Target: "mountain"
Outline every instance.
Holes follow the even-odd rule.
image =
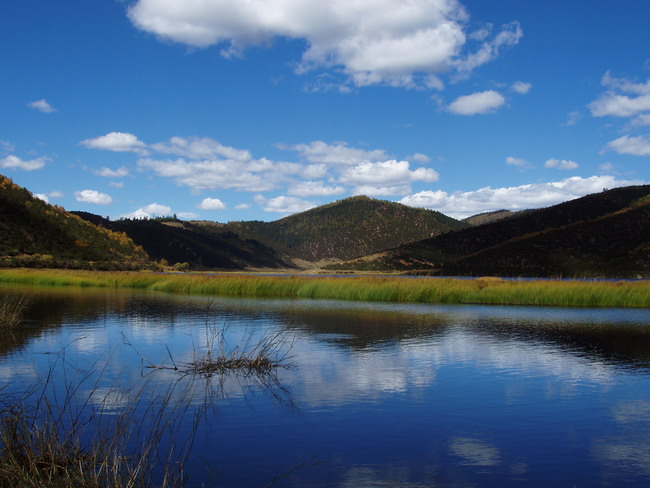
[[[472,226],[476,226],[498,221],[514,216],[517,213],[512,211],[506,210],[498,210],[496,211],[480,213],[464,219],[462,221]]]
[[[434,211],[414,208],[397,203],[373,199],[365,196],[358,196],[345,199],[290,216],[273,222],[231,222],[224,227],[243,238],[255,239],[268,245],[287,257],[310,262],[316,262],[324,260],[346,260],[421,239],[464,228],[468,225]]]
[[[141,269],[151,264],[145,251],[137,245],[125,234],[98,227],[66,211],[61,207],[51,205],[35,197],[27,190],[14,183],[11,179],[0,174],[0,266],[60,267],[98,269]]]
[[[279,258],[274,250],[257,241],[250,239],[242,239],[231,231],[225,230],[223,225],[215,223],[193,223],[172,219],[127,219],[112,221],[96,215],[84,212],[72,212],[80,217],[104,228],[126,233],[139,245],[145,249],[152,259],[159,260],[166,259],[170,264],[188,262],[192,269],[220,269],[239,270],[249,268],[272,268],[289,267],[289,265]]]
[[[341,269],[360,269],[440,272],[444,274],[534,276],[565,275],[574,276],[632,276],[648,274],[648,249],[650,242],[650,224],[648,220],[650,185],[613,189],[590,195],[547,208],[522,212],[505,219],[407,244],[382,253],[337,266]]]

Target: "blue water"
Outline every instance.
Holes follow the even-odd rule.
[[[80,397],[91,392],[93,400],[118,412],[138,390],[147,401],[160,401],[165,394],[186,400],[189,406],[174,434],[177,441],[194,440],[188,464],[189,486],[248,487],[537,487],[650,486],[650,314],[644,310],[369,304],[325,301],[217,299],[90,290],[70,291],[36,290],[24,329],[15,337],[0,340],[0,383],[13,392],[24,391],[51,375],[50,391],[83,379]],[[212,331],[224,328],[229,347],[278,333],[291,368],[278,370],[272,381],[233,375],[206,380],[169,369],[152,369],[147,366],[173,367],[203,353]],[[193,414],[200,415],[198,430],[191,432]]]

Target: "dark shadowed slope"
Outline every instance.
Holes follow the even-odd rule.
[[[233,222],[225,226],[242,237],[253,238],[266,244],[291,257],[313,262],[328,259],[349,259],[454,230],[463,228],[468,225],[437,212],[409,207],[398,203],[373,199],[363,196],[358,196],[345,199],[300,213],[272,222]]]

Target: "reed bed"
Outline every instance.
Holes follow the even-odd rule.
[[[522,305],[576,307],[650,307],[650,281],[524,280],[507,280],[490,277],[472,279],[383,277],[320,277],[295,275],[269,276],[254,274],[169,274],[141,272],[115,272],[15,269],[0,270],[0,282],[36,285],[127,288],[177,293],[233,297],[277,297],[391,302],[407,302],[457,304],[469,303],[475,304]]]
[[[186,441],[177,444],[175,439],[181,420],[188,414],[189,399],[183,395],[179,397],[170,389],[164,396],[147,403],[141,393],[133,396],[128,402],[117,409],[110,402],[108,393],[99,405],[95,405],[95,397],[101,396],[96,384],[85,397],[78,397],[90,375],[76,384],[67,384],[63,398],[53,394],[51,372],[45,384],[36,387],[20,398],[0,390],[0,486],[16,488],[39,488],[43,487],[66,488],[80,487],[93,488],[134,488],[159,487],[163,488],[182,487],[186,481],[185,466],[198,424],[196,419]]]
[[[8,295],[0,294],[0,327],[7,329],[15,329],[22,321],[24,312],[30,302],[30,297],[23,295]]]

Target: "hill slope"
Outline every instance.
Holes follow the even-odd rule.
[[[345,268],[359,268],[381,270],[421,270],[443,268],[445,274],[545,275],[574,274],[629,276],[647,272],[643,250],[650,240],[650,228],[646,217],[647,207],[645,203],[634,205],[650,193],[650,185],[619,188],[587,196],[547,208],[520,213],[506,219],[411,243],[355,263],[348,263]]]
[[[13,183],[11,179],[0,174],[0,266],[30,266],[108,269],[138,269],[150,265],[147,253],[124,234],[101,228],[83,220],[60,207],[54,206],[34,197],[29,191]]]
[[[272,222],[231,222],[224,227],[244,238],[251,238],[261,241],[288,256],[312,262],[328,259],[346,260],[453,230],[462,229],[468,225],[437,212],[409,207],[397,203],[373,199],[363,196],[358,196],[345,199],[300,213]]]
[[[217,226],[213,223],[209,226],[194,224],[177,220],[123,220],[111,221],[99,216],[83,212],[72,212],[80,217],[108,229],[125,233],[146,250],[153,260],[165,259],[170,263],[188,262],[193,269],[244,269],[250,267],[261,268],[268,267],[273,268],[289,266],[278,257],[274,250],[254,240],[243,240],[233,233],[223,230],[223,226]]]

